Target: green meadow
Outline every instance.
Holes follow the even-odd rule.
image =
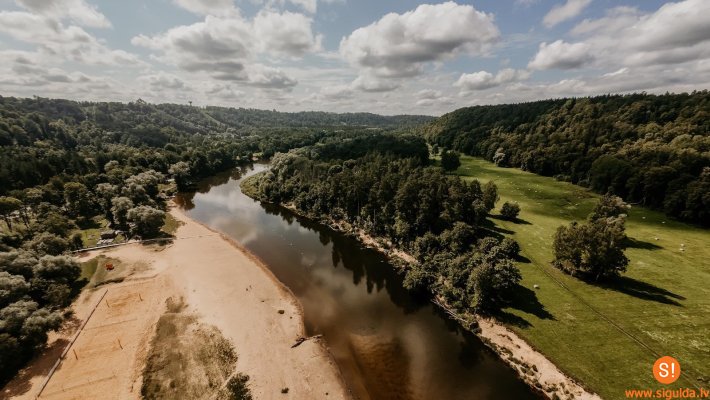
[[[630,261],[628,270],[616,283],[590,284],[564,274],[551,266],[553,237],[558,226],[587,219],[599,196],[582,187],[510,168],[500,168],[487,161],[470,157],[461,157],[462,166],[455,172],[466,179],[475,178],[484,183],[492,179],[498,187],[500,196],[499,207],[506,201],[517,202],[521,208],[519,221],[511,222],[494,217],[491,229],[514,238],[520,243],[525,260],[519,263],[523,278],[514,302],[501,313],[500,319],[569,374],[605,399],[624,399],[624,389],[710,388],[710,231],[671,220],[661,213],[634,205],[628,214],[627,231],[630,241],[626,253]],[[675,383],[665,387],[655,381],[652,375],[652,365],[657,358],[665,355],[676,357],[682,367],[682,377]]]

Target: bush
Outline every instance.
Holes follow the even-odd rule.
[[[43,232],[38,234],[30,241],[25,244],[26,247],[40,254],[58,255],[61,254],[69,249],[69,242],[61,237],[48,232]]]
[[[510,220],[516,220],[518,216],[520,211],[520,206],[516,203],[506,202],[502,205],[500,213],[503,218]]]
[[[452,171],[457,169],[461,165],[460,160],[460,156],[458,152],[447,150],[442,153],[441,158],[441,164],[443,169],[447,171]]]
[[[77,250],[81,250],[84,246],[82,234],[77,232],[77,233],[73,234],[71,238],[71,245],[72,249]]]
[[[239,400],[252,400],[252,396],[250,390],[248,386],[249,376],[240,373],[231,377],[226,384],[225,389],[225,393],[217,397],[220,399]]]

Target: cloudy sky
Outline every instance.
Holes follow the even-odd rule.
[[[0,95],[56,97],[72,99],[188,103],[285,110],[366,111],[384,114],[410,113],[438,115],[462,106],[526,101],[535,99],[639,91],[674,92],[710,89],[710,0],[659,1],[655,0],[492,0],[433,2],[401,0],[0,0]]]

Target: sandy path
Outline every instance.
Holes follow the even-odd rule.
[[[118,259],[124,264],[142,265],[141,270],[122,283],[102,286],[94,290],[86,290],[72,306],[78,319],[85,320],[103,293],[109,290],[41,395],[40,399],[131,399],[140,397],[141,375],[147,351],[157,320],[165,310],[165,300],[172,296],[183,296],[190,309],[206,323],[216,326],[234,345],[238,355],[237,370],[250,375],[250,387],[255,399],[315,399],[347,399],[351,397],[334,362],[320,340],[309,340],[294,349],[290,348],[304,332],[302,312],[299,303],[260,261],[223,236],[192,220],[175,208],[170,212],[183,223],[176,233],[177,241],[157,252],[155,247],[133,244],[83,256],[82,261],[101,254]],[[73,336],[79,324],[75,320],[72,328],[53,337],[56,345],[30,365],[0,393],[0,397],[33,399],[59,352]],[[281,393],[287,387],[288,395]]]

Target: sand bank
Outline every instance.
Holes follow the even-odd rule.
[[[165,302],[170,297],[182,297],[190,310],[205,323],[216,327],[235,346],[238,358],[236,370],[250,376],[249,385],[255,399],[283,398],[282,390],[288,389],[288,399],[349,399],[350,395],[334,362],[321,340],[309,340],[294,348],[290,347],[305,334],[302,311],[296,299],[256,257],[222,235],[192,220],[179,210],[173,208],[172,215],[182,223],[172,244],[163,247],[134,244],[83,255],[80,262],[101,255],[120,260],[123,264],[140,266],[125,281],[85,290],[72,306],[76,317],[61,333],[51,335],[49,348],[4,388],[1,397],[34,399],[55,360],[75,335],[84,320],[92,315],[43,391],[41,398],[61,399],[98,398],[130,399],[139,398],[147,352],[157,321],[165,311]]]

